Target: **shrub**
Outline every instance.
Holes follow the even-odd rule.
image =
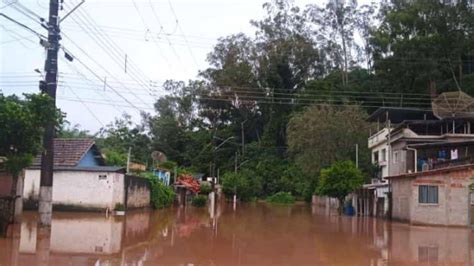
[[[256,191],[258,187],[248,176],[245,171],[242,171],[238,173],[229,172],[225,174],[222,178],[222,185],[224,194],[231,199],[235,193],[238,198],[244,201],[248,201],[249,200],[256,195]]]
[[[115,206],[114,210],[117,211],[125,211],[125,206],[121,203],[116,203]]]
[[[192,206],[197,207],[204,207],[206,205],[207,201],[207,196],[201,195],[196,195],[192,200]]]
[[[174,200],[175,196],[175,194],[172,188],[165,185],[160,181],[155,178],[151,179],[150,180],[152,185],[151,198],[152,207],[156,209],[160,209],[165,208],[171,206]]]
[[[200,185],[200,194],[207,195],[212,191],[212,187],[208,184],[204,184],[206,183]]]
[[[295,200],[291,193],[287,192],[279,192],[267,198],[267,201],[273,203],[286,204],[290,204],[294,203]]]
[[[345,197],[350,193],[354,191],[363,185],[365,178],[362,172],[357,168],[353,162],[349,161],[340,161],[333,164],[329,167],[322,170],[320,176],[320,181],[314,192],[318,195],[322,195],[336,198],[339,200],[340,206],[339,210],[342,214],[342,209]]]

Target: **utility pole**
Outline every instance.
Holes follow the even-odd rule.
[[[356,153],[356,167],[359,168],[359,151],[358,144],[355,145]]]
[[[244,125],[247,121],[248,120],[243,120],[245,121],[241,122],[241,133],[242,149],[242,158],[244,158],[245,152],[245,138],[244,129]]]
[[[130,170],[130,166],[131,152],[131,147],[129,147],[127,157],[127,162],[126,173],[128,174]]]
[[[54,148],[55,126],[55,122],[50,122],[45,126],[45,130],[43,138],[43,149],[40,179],[39,212],[39,221],[41,226],[51,227],[52,205],[53,166],[54,164]],[[56,105],[57,75],[58,65],[58,55],[60,35],[58,16],[59,4],[59,0],[50,0],[49,10],[48,31],[48,41],[46,45],[47,53],[47,57],[45,63],[45,77],[44,86],[40,86],[43,92],[50,96]]]

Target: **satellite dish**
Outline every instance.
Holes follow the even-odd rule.
[[[159,163],[165,162],[167,161],[167,157],[166,156],[163,152],[159,151],[153,151],[151,155],[151,156],[154,161],[161,162]]]
[[[451,92],[446,92],[441,94],[436,98],[432,101],[432,107],[434,115],[440,119],[451,118],[474,118],[474,99],[467,94],[461,91],[453,91]]]

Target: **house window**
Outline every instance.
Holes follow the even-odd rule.
[[[422,185],[420,185],[419,188],[419,203],[433,204],[437,204],[438,202],[438,186]]]
[[[373,153],[373,163],[378,163],[379,161],[379,152],[377,151]]]
[[[398,163],[400,159],[399,156],[399,152],[397,151],[396,150],[393,154],[393,159],[394,163]]]
[[[421,262],[437,262],[438,260],[438,247],[434,246],[433,247],[427,246],[422,246],[418,247],[418,261]]]
[[[384,163],[387,159],[386,156],[386,149],[383,149],[381,152],[381,159]]]
[[[99,176],[99,180],[107,180],[107,175],[99,175],[98,178]]]

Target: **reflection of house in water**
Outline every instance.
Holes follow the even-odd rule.
[[[112,217],[106,218],[104,215],[83,213],[78,214],[64,213],[55,214],[52,221],[49,248],[49,265],[92,265],[101,262],[120,262],[123,253],[129,248],[148,239],[150,226],[150,212],[130,212],[127,216],[118,218]],[[18,246],[13,248],[12,253],[17,252],[17,256],[10,256],[17,259],[17,265],[36,265],[39,252],[42,248],[41,243],[37,241],[38,235],[36,217],[31,216],[25,218],[19,229],[20,233]],[[0,265],[4,264],[0,259]]]
[[[390,255],[391,261],[395,264],[403,262],[406,265],[415,265],[419,263],[428,263],[426,265],[431,265],[439,263],[443,264],[448,263],[451,265],[469,265],[472,260],[470,254],[474,252],[471,241],[472,235],[470,230],[458,228],[424,227],[402,225],[398,224],[393,226],[393,230],[390,248]]]
[[[79,254],[98,254],[105,255],[119,252],[122,239],[123,221],[113,218],[105,219],[96,215],[87,217],[68,217],[54,218],[52,222],[51,231],[51,236],[50,251],[56,253]],[[21,230],[20,253],[33,253],[36,251],[37,229],[36,223],[30,223],[24,222],[21,226]]]

